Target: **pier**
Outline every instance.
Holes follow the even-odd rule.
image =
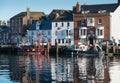
[[[119,55],[120,53],[120,46],[109,46],[109,45],[106,47],[105,54],[110,56],[113,55]]]
[[[4,53],[7,54],[11,53],[11,54],[15,53],[14,54],[18,53],[19,49],[14,43],[14,45],[12,44],[6,44],[2,45],[1,43],[0,48],[0,53]]]

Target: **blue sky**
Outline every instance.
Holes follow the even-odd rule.
[[[53,9],[67,9],[72,10],[72,8],[75,4],[76,5],[77,2],[80,2],[80,4],[85,4],[83,3],[92,4],[100,4],[113,3],[117,3],[117,0],[0,0],[0,20],[6,20],[4,21],[8,20],[13,16],[21,12],[27,11],[26,10],[26,8],[29,7],[31,11],[41,11],[47,13],[45,14],[49,14]]]

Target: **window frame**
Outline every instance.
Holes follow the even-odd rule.
[[[96,37],[99,38],[104,38],[104,27],[102,26],[98,26],[100,27],[96,27]]]
[[[90,17],[91,18],[87,18],[87,26],[94,26],[95,23],[94,18]]]
[[[82,38],[86,38],[87,34],[87,27],[80,27],[79,30],[79,37]]]
[[[55,27],[59,26],[58,25],[57,21],[55,24]]]
[[[98,20],[98,24],[102,24],[102,19],[100,17]]]

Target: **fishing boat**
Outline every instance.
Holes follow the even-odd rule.
[[[103,53],[101,46],[99,44],[95,44],[93,47],[93,45],[89,45],[89,46],[81,43],[80,44],[72,46],[70,47],[72,48],[68,48],[64,50],[65,55],[66,54],[79,55],[91,56],[95,56],[100,54]]]
[[[35,47],[31,45],[29,46],[22,46],[21,48],[22,52],[32,54],[44,54],[48,51],[47,50],[44,46],[44,48]]]

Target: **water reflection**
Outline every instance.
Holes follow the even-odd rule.
[[[103,58],[98,58],[100,57],[96,58],[91,57],[87,58],[79,58],[78,61],[79,74],[79,78],[80,82],[78,83],[82,82],[81,83],[109,83],[109,79],[107,82],[104,81],[106,80],[105,75],[104,73],[106,68],[105,67],[106,65],[104,63]]]
[[[51,82],[51,73],[50,60],[49,62],[48,58],[45,58],[48,56],[42,55],[28,55],[26,56],[25,65],[25,72],[23,78],[22,77],[23,83],[47,83]]]
[[[55,60],[53,60],[55,59],[51,60],[51,69],[52,71],[51,70],[52,74],[52,80],[55,82],[73,82],[73,65],[74,67],[73,59],[64,57],[59,57],[58,61],[55,65]]]
[[[32,55],[28,54],[26,55],[18,55],[20,56],[14,55],[0,55],[0,83],[118,83],[118,82],[120,78],[120,58],[119,56],[109,57],[108,56],[104,58],[102,57],[88,57],[68,56],[70,57],[66,56],[62,57],[58,56],[52,57],[48,55],[40,55],[42,54],[36,55]]]

